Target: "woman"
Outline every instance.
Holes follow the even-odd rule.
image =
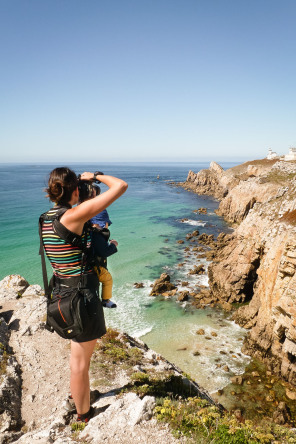
[[[74,207],[79,201],[78,179],[75,172],[65,166],[53,170],[50,174],[48,183],[47,194],[51,201],[57,205],[70,208],[61,216],[60,221],[63,227],[73,233],[82,236],[85,223],[108,206],[122,195],[128,187],[127,183],[118,178],[97,173],[85,172],[81,175],[81,180],[88,181],[97,180],[110,187],[107,191]],[[86,306],[90,319],[82,334],[71,340],[70,368],[71,372],[70,383],[71,394],[74,400],[79,421],[87,423],[93,414],[93,410],[90,406],[89,366],[91,357],[98,338],[104,335],[106,331],[102,306],[96,290],[98,284],[96,275],[90,266],[84,270],[87,290],[85,294]],[[63,287],[76,287],[81,278],[82,260],[82,250],[68,243],[56,234],[53,229],[52,222],[44,222],[42,226],[42,236],[44,248],[53,268],[54,278],[54,286],[53,293]]]

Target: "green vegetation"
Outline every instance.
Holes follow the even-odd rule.
[[[155,410],[157,420],[169,423],[177,437],[185,436],[189,438],[191,442],[203,444],[209,443],[224,444],[254,444],[258,443],[267,444],[284,444],[296,443],[296,433],[282,426],[279,426],[269,421],[258,425],[251,421],[245,421],[227,413],[221,413],[218,408],[199,398],[194,397],[192,398],[174,400],[167,398],[160,400]]]
[[[75,433],[83,431],[86,425],[86,423],[79,422],[75,422],[71,424],[71,428],[72,432],[77,432]]]
[[[143,355],[140,349],[131,347],[128,346],[128,341],[118,335],[120,333],[112,329],[108,329],[106,334],[98,344],[97,346],[97,350],[103,353],[106,359],[114,363],[124,362],[132,366],[140,363],[142,359]]]
[[[141,363],[143,359],[143,353],[139,348],[131,346],[125,336],[120,334],[118,331],[112,329],[108,329],[106,335],[99,340],[93,355],[90,368],[93,384],[98,389],[102,386],[109,386],[111,381],[115,379],[117,371],[124,371],[129,375],[134,372],[133,367],[136,365]]]
[[[295,178],[296,174],[296,173],[292,173],[286,174],[283,172],[279,170],[272,170],[265,176],[260,179],[261,184],[262,183],[268,183],[268,182],[277,184],[281,185],[285,185],[286,184],[290,181]]]
[[[135,392],[141,397],[148,395],[158,398],[163,398],[169,395],[172,399],[179,396],[190,396],[191,394],[190,384],[186,384],[187,379],[181,376],[176,375],[170,372],[164,372],[158,373],[152,370],[148,373],[140,372],[136,372],[131,375],[132,382],[123,390],[124,392],[131,391]]]

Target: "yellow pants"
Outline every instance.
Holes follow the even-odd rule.
[[[99,267],[94,267],[96,272],[98,276],[99,281],[102,285],[102,290],[101,295],[102,299],[106,300],[111,299],[112,295],[112,291],[113,281],[112,277],[108,270],[105,267],[101,266]]]

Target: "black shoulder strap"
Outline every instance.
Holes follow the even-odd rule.
[[[53,227],[56,234],[68,243],[74,246],[78,247],[82,249],[83,247],[82,236],[72,232],[65,227],[60,221],[60,220],[56,218],[53,222]]]
[[[47,274],[45,258],[43,242],[42,237],[42,227],[43,215],[41,215],[39,219],[39,231],[40,243],[39,254],[41,257],[42,273],[44,286],[45,296],[49,297],[50,295],[50,291],[48,282],[48,278]]]
[[[41,258],[42,271],[45,295],[50,298],[51,290],[50,286],[48,283],[48,277],[47,273],[43,242],[42,235],[42,224],[44,220],[49,220],[53,221],[53,228],[57,235],[67,242],[81,249],[82,251],[81,277],[83,273],[86,265],[84,265],[87,247],[87,234],[89,225],[87,222],[84,226],[82,236],[76,234],[72,232],[62,225],[59,220],[62,215],[70,208],[67,207],[58,207],[55,212],[51,214],[51,212],[54,208],[42,214],[39,219],[39,229],[40,245],[39,254]]]

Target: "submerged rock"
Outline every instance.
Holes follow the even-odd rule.
[[[144,284],[142,283],[140,283],[136,282],[135,284],[134,282],[134,287],[137,288],[144,288]]]

